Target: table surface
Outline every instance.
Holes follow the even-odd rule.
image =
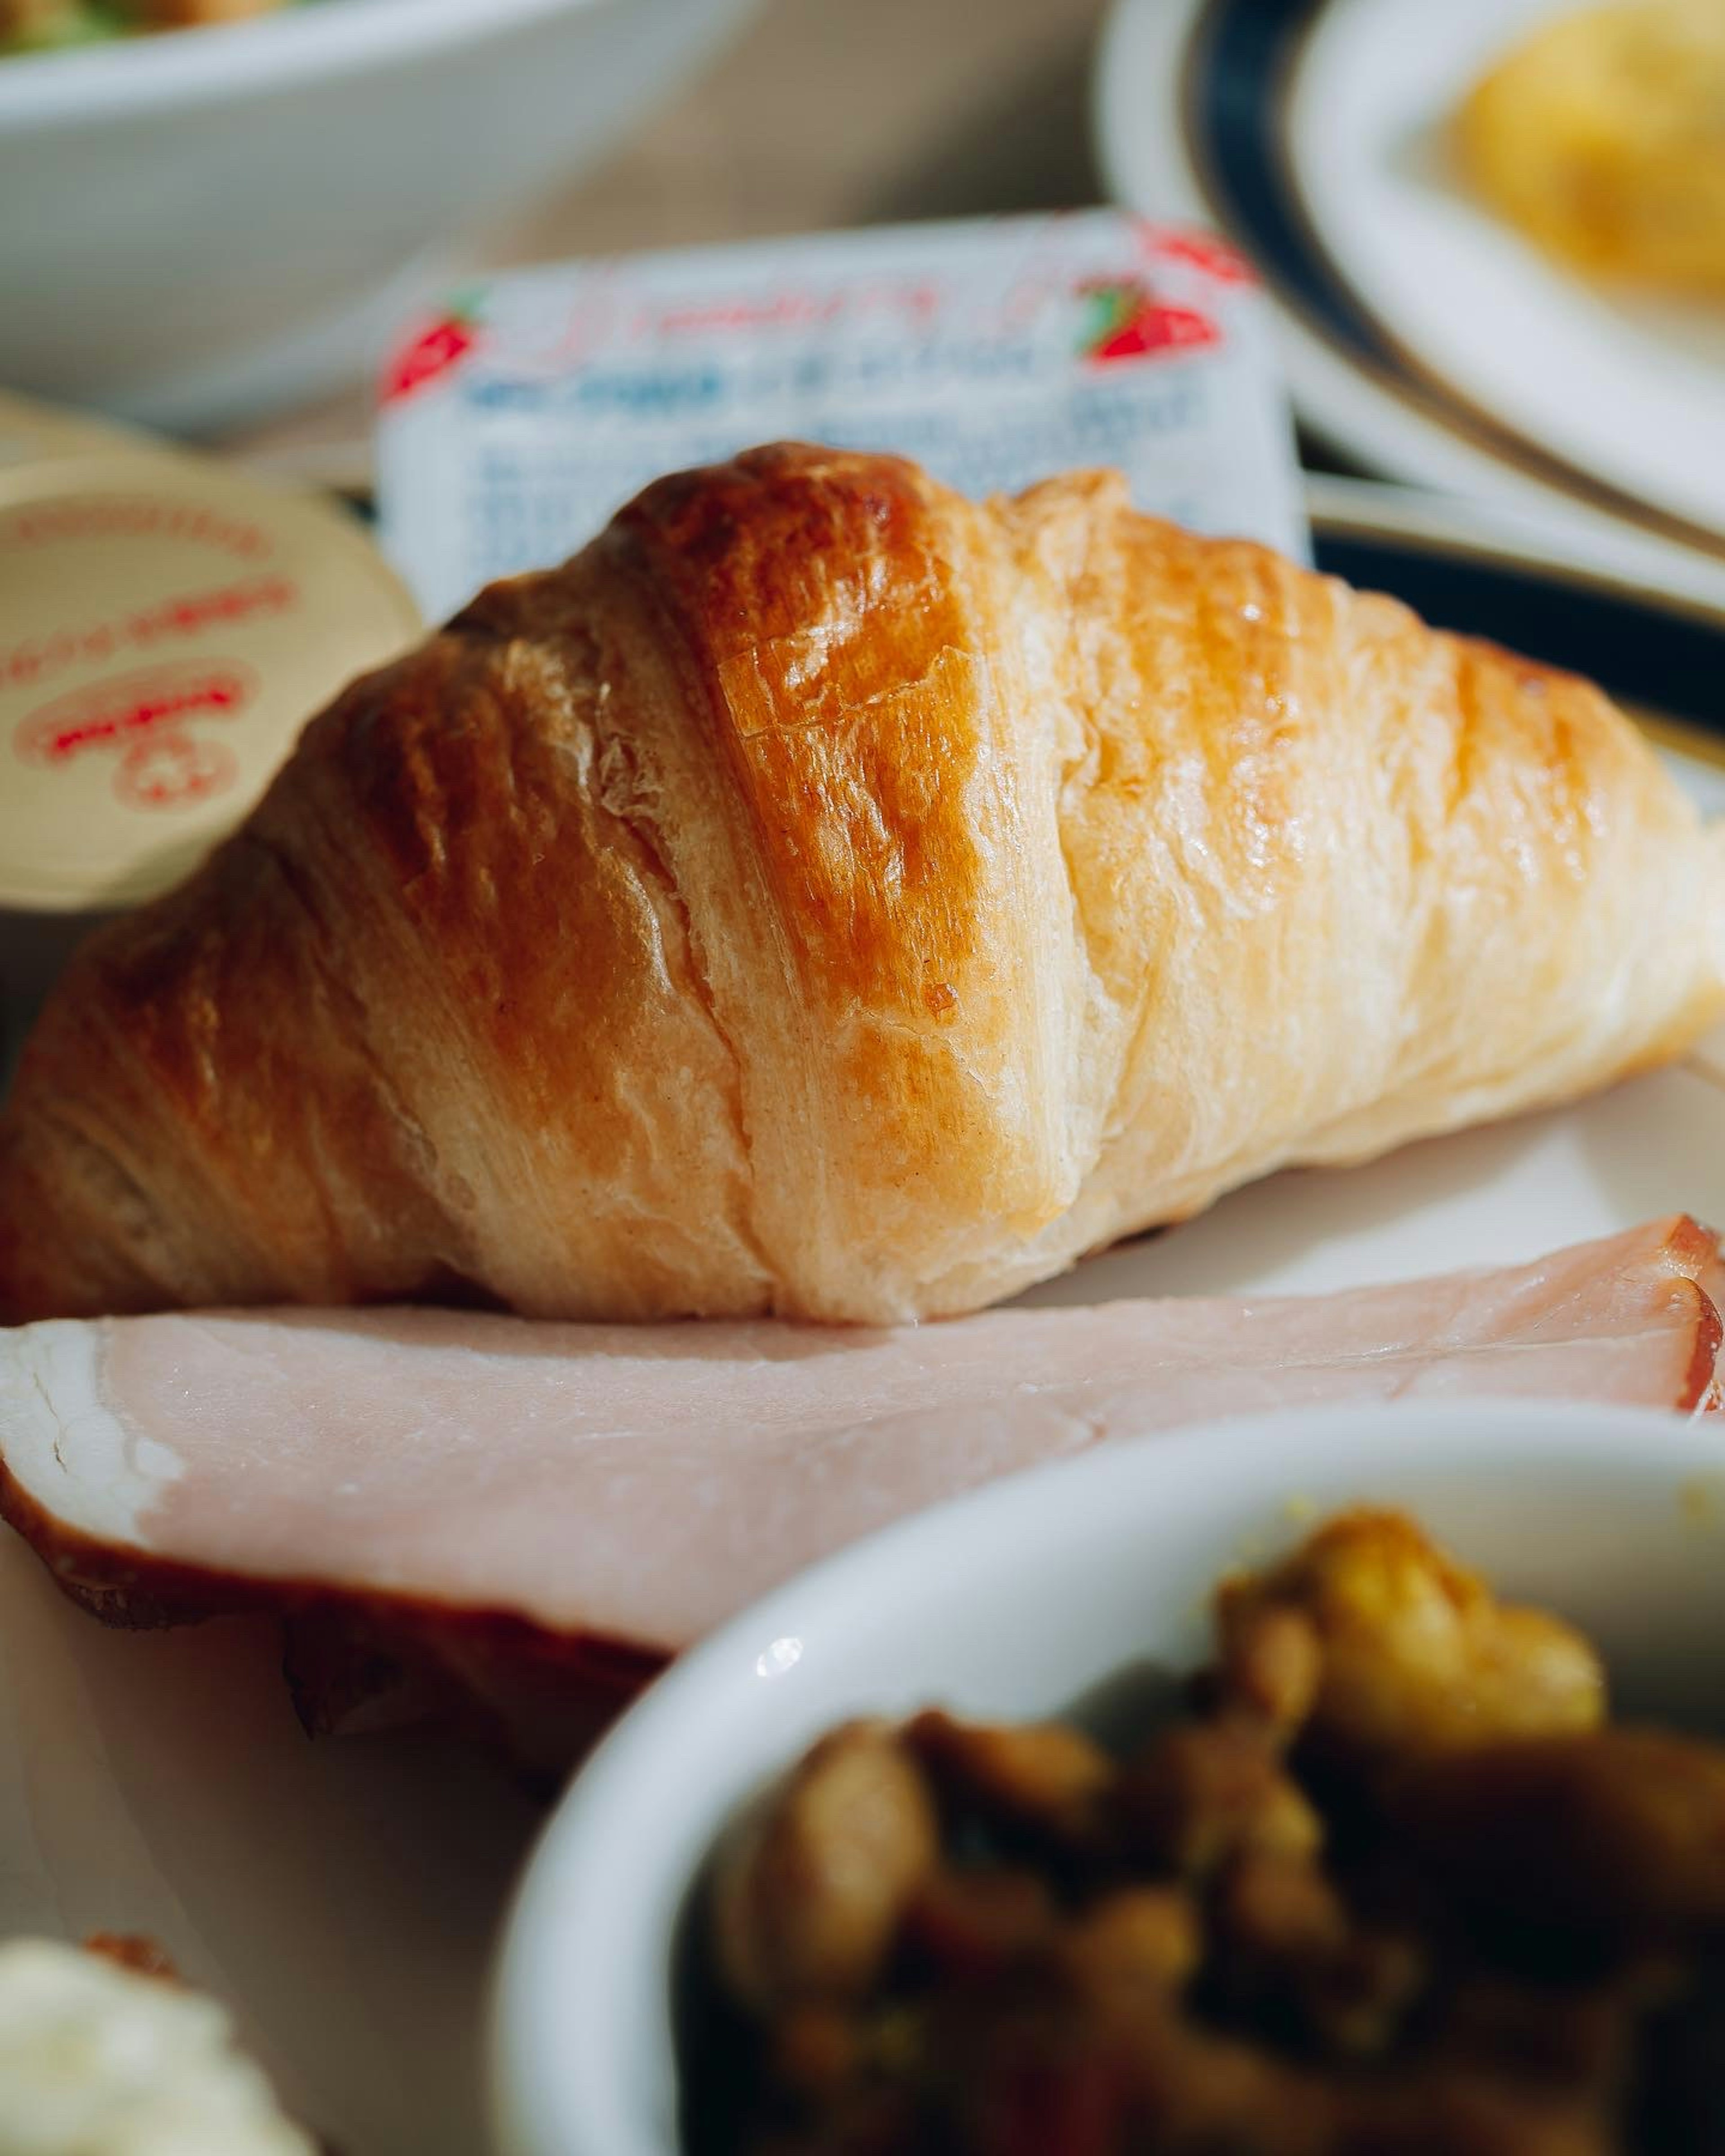
[[[466,254],[475,266],[498,267],[582,254],[717,241],[922,218],[1080,206],[1101,198],[1090,142],[1088,84],[1104,0],[769,0],[726,54],[598,171],[497,231],[474,236]],[[226,439],[232,452],[338,483],[362,480],[368,420],[366,398],[360,390]]]

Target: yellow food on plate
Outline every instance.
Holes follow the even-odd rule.
[[[1474,89],[1457,116],[1457,142],[1468,178],[1495,209],[1551,254],[1586,272],[1684,291],[1725,296],[1725,0],[1620,0],[1549,21],[1511,51]]]

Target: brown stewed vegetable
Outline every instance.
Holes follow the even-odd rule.
[[[713,1979],[689,2044],[685,2123],[700,2156],[1618,2156],[1725,2152],[1725,1750],[1666,1732],[1607,1724],[1604,1669],[1589,1642],[1553,1615],[1505,1604],[1403,1517],[1362,1510],[1323,1525],[1281,1563],[1218,1589],[1216,1660],[1192,1683],[1189,1710],[1118,1753],[1068,1724],[979,1727],[939,1712],[835,1731],[746,1821],[716,1861],[704,1928]]]
[[[907,1910],[937,1865],[939,1840],[932,1801],[916,1767],[894,1735],[882,1726],[857,1722],[825,1738],[796,1769],[765,1815],[745,1828],[742,1844],[720,1871],[715,1898],[714,1934],[723,1974],[740,2001],[761,2011],[793,2003],[841,2001],[865,1996],[883,1971]]]

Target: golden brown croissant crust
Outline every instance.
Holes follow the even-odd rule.
[[[1725,859],[1634,729],[1588,684],[1425,628],[1398,603],[1136,515],[1111,475],[1076,475],[978,507],[893,459],[783,445],[655,485],[566,567],[495,586],[413,654],[355,685],[316,721],[251,819],[183,887],[92,939],[39,1020],[0,1127],[0,1306],[13,1318],[206,1303],[475,1294],[534,1313],[627,1317],[767,1312],[873,1321],[978,1306],[1285,1162],[1358,1158],[1419,1134],[1561,1098],[1671,1054],[1721,1011]]]

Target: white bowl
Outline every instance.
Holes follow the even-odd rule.
[[[1207,1595],[1220,1570],[1298,1538],[1307,1513],[1366,1498],[1407,1508],[1505,1591],[1562,1610],[1603,1645],[1619,1696],[1640,1709],[1692,1721],[1725,1703],[1725,1452],[1717,1425],[1641,1412],[1473,1403],[1281,1414],[1099,1452],[998,1485],[892,1529],[818,1567],[731,1624],[661,1680],[603,1745],[555,1813],[527,1872],[505,1940],[494,2010],[493,2069],[498,2138],[509,2156],[673,2156],[678,2143],[670,2012],[672,1948],[684,1897],[722,1824],[752,1791],[833,1723],[862,1710],[899,1715],[933,1702],[984,1717],[1035,1717],[1059,1708],[1100,1680],[1147,1657],[1184,1671],[1205,1655]]]
[[[169,427],[225,424],[326,385],[356,367],[434,268],[429,252],[591,162],[711,54],[753,0],[317,0],[254,22],[0,61],[0,382]]]

